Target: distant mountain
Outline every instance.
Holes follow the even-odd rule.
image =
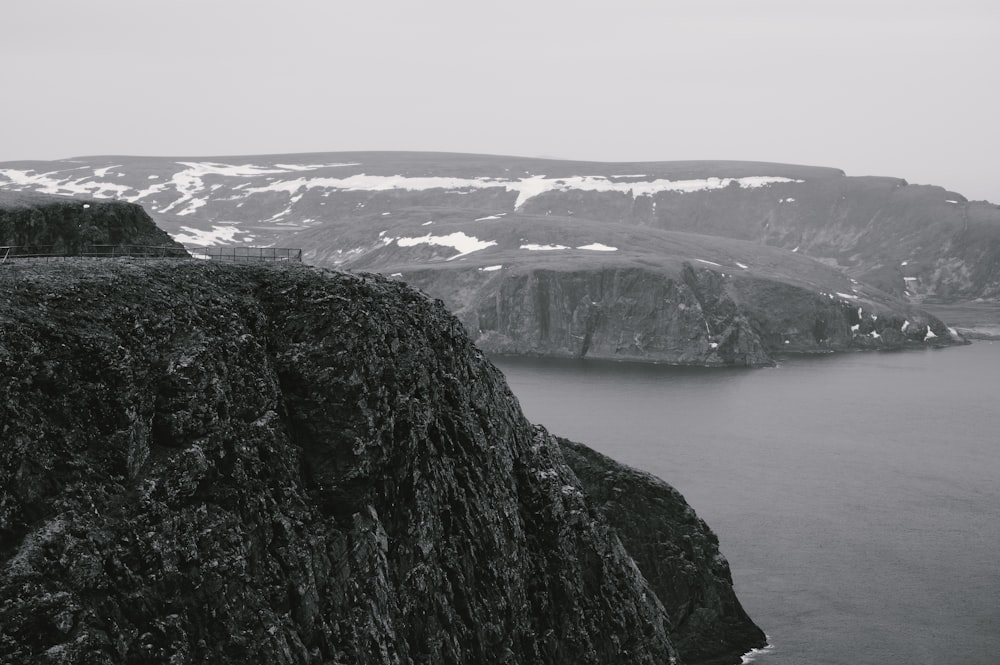
[[[852,178],[837,169],[747,162],[592,163],[462,154],[366,152],[205,158],[89,157],[63,161],[0,163],[0,187],[82,196],[117,197],[143,204],[158,223],[182,243],[302,246],[307,262],[393,274],[446,301],[484,349],[499,352],[636,359],[705,364],[762,364],[781,351],[821,351],[944,343],[958,336],[912,303],[1000,297],[1000,209],[990,203],[969,203],[959,194],[889,178]]]

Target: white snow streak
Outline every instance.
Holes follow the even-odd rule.
[[[568,246],[558,245],[543,245],[531,243],[519,246],[523,249],[531,251],[547,251],[568,249]]]
[[[444,189],[449,191],[494,188],[501,187],[518,194],[515,206],[519,208],[530,199],[550,191],[565,191],[574,190],[629,193],[634,197],[665,192],[685,193],[721,189],[735,183],[742,188],[758,188],[777,183],[799,183],[804,181],[774,176],[755,176],[740,178],[711,178],[673,181],[664,179],[634,182],[615,182],[603,176],[576,176],[564,178],[549,178],[543,175],[531,176],[516,180],[504,180],[486,177],[474,178],[444,177],[434,176],[410,177],[399,175],[388,176],[357,174],[343,178],[300,178],[293,180],[278,181],[246,190],[251,193],[270,191],[294,192],[302,188],[322,188],[348,190],[386,191],[395,189],[410,190]]]
[[[593,251],[617,251],[618,248],[610,246],[605,245],[600,243],[592,243],[590,244],[576,247],[576,249],[586,250]]]
[[[183,233],[178,233],[170,234],[174,240],[183,244],[202,246],[212,246],[218,244],[230,244],[237,241],[236,236],[242,232],[237,227],[228,225],[213,225],[212,230],[197,229],[185,226],[180,227]]]
[[[496,241],[483,241],[462,232],[456,232],[445,236],[434,236],[429,233],[424,237],[401,238],[397,239],[397,245],[401,247],[410,247],[420,244],[425,244],[455,248],[460,253],[448,258],[449,261],[486,248],[496,245]]]

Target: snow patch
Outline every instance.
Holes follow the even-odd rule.
[[[473,221],[483,221],[500,219],[507,214],[505,213],[498,213],[498,214],[477,218]]]
[[[442,236],[434,236],[429,233],[424,237],[401,238],[396,240],[398,247],[409,247],[421,244],[450,247],[460,252],[446,260],[450,261],[465,255],[496,245],[496,241],[483,241],[475,237],[467,235],[463,232],[457,232]]]
[[[736,265],[742,269],[747,270],[748,270],[748,266],[744,264],[739,262],[735,262]]]
[[[497,265],[482,267],[477,270],[485,272],[490,272],[499,270],[503,267],[502,263]]]
[[[928,326],[927,331],[924,338],[924,342],[937,337],[937,335],[931,330],[930,326]]]
[[[714,262],[702,259],[696,259],[694,260],[705,264],[706,264],[719,267],[722,267],[721,264]]]
[[[857,300],[858,296],[852,294],[848,294],[841,292],[836,292],[836,295],[842,298],[847,299],[852,299]]]
[[[93,173],[95,177],[102,178],[107,177],[108,173],[111,169],[116,168],[121,166],[121,164],[117,164],[111,166],[95,169]]]
[[[126,185],[89,180],[92,176],[88,174],[77,177],[67,176],[60,172],[38,173],[32,170],[0,169],[0,176],[7,179],[10,184],[23,187],[28,187],[37,192],[60,195],[69,195],[82,194],[97,198],[108,198],[117,197],[132,201],[137,200],[138,196],[126,197],[125,193],[135,189]],[[87,167],[79,167],[71,170],[76,171]],[[149,191],[156,187],[163,187],[155,184]]]
[[[274,164],[275,167],[288,171],[297,171],[295,172],[314,170],[324,168],[355,166],[359,166],[361,163],[329,163],[327,164]]]
[[[206,205],[207,201],[203,199],[192,198],[184,209],[176,213],[179,216],[186,216],[192,214],[198,209]],[[287,214],[287,210],[285,214]]]
[[[576,190],[600,192],[620,192],[635,197],[665,192],[687,193],[723,189],[735,183],[740,188],[759,188],[778,183],[800,183],[805,181],[773,176],[755,176],[740,178],[711,178],[673,181],[665,179],[634,182],[615,182],[603,176],[575,176],[563,178],[549,178],[544,175],[530,176],[518,179],[500,179],[489,177],[468,178],[433,176],[411,177],[399,175],[383,176],[379,175],[357,174],[342,178],[298,178],[294,180],[280,180],[246,190],[251,193],[274,191],[294,192],[301,188],[321,188],[347,190],[383,191],[397,189],[413,191],[435,189],[460,192],[464,190],[500,188],[517,193],[515,207],[520,208],[529,200],[546,192]]]
[[[529,244],[520,245],[520,249],[523,249],[531,251],[542,251],[561,250],[568,249],[568,246],[558,245],[544,245],[529,243]]]
[[[176,241],[187,245],[210,246],[240,242],[235,237],[242,232],[237,227],[229,225],[213,225],[212,230],[197,229],[185,226],[180,227],[182,233],[169,234]]]
[[[593,251],[617,251],[618,248],[610,246],[605,245],[600,243],[592,243],[590,244],[576,247],[576,249],[586,250]]]
[[[905,320],[901,327],[901,332],[905,333],[911,323],[907,320]]]
[[[433,224],[433,220],[429,221],[428,221],[421,224],[421,226],[426,226],[432,224]]]

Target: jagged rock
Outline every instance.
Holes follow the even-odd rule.
[[[109,253],[113,247],[139,246],[168,246],[182,252],[183,247],[157,226],[140,205],[112,200],[84,199],[35,193],[0,190],[0,246],[17,246],[26,252],[53,254],[77,254],[92,246],[100,246]]]
[[[64,262],[0,275],[0,662],[84,663],[663,663],[679,661],[668,631],[698,663],[700,634],[710,654],[732,612],[714,622],[699,609],[674,618],[663,607],[686,608],[697,599],[732,598],[728,582],[699,523],[680,534],[700,534],[696,551],[674,543],[709,575],[668,578],[645,547],[638,568],[623,543],[633,539],[629,526],[590,480],[578,481],[555,438],[526,422],[500,373],[471,345],[460,324],[439,304],[392,280],[289,267],[238,266],[168,261]],[[760,640],[745,616],[725,643],[730,663]],[[682,507],[642,478],[639,494],[654,493],[669,525]]]
[[[690,507],[679,492],[658,478],[623,465],[581,444],[558,438],[564,457],[579,479],[584,490],[611,525],[664,605],[670,617],[670,637],[686,662],[706,665],[731,663],[733,654],[749,644],[762,648],[767,642],[764,633],[750,621],[732,589],[732,579],[728,562],[720,552],[718,538]]]
[[[486,278],[474,270],[415,270],[407,275],[407,281],[433,295],[448,297],[446,304],[459,317],[480,349],[495,354],[577,357],[717,366],[759,366],[772,364],[781,353],[825,353],[856,350],[917,348],[964,343],[964,339],[934,316],[882,294],[850,291],[828,293],[784,280],[726,273],[684,262],[676,270],[606,266],[598,269],[552,268],[500,271]]]

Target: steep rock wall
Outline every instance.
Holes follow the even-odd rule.
[[[668,636],[673,621],[612,528],[565,461],[555,438],[526,422],[500,374],[471,344],[457,321],[438,304],[391,280],[309,270],[168,262],[70,262],[0,276],[0,587],[0,660],[8,662],[105,663],[665,663],[680,660]],[[729,662],[758,643],[745,637],[750,621],[729,643]]]
[[[478,346],[489,353],[652,361],[679,364],[758,366],[772,364],[777,353],[816,353],[868,349],[894,349],[958,343],[963,341],[935,317],[898,301],[892,304],[864,302],[769,279],[723,273],[686,264],[675,274],[657,269],[605,267],[593,269],[544,269],[504,271],[488,278],[470,271],[464,278],[455,271],[416,270],[406,274],[407,281],[444,300],[463,322]]]
[[[766,637],[749,619],[732,590],[732,579],[728,562],[720,552],[718,538],[695,513],[676,490],[658,478],[627,467],[583,445],[560,438],[559,442],[567,462],[579,479],[584,490],[612,526],[667,609],[671,623],[670,631],[673,642],[688,661],[708,664],[729,662],[735,645],[754,644],[759,647],[765,645]]]
[[[158,246],[165,245],[182,249],[169,235],[158,227],[140,205],[125,202],[93,199],[83,199],[26,192],[11,192],[0,190],[0,246],[16,246],[35,253],[76,254],[92,246]]]

